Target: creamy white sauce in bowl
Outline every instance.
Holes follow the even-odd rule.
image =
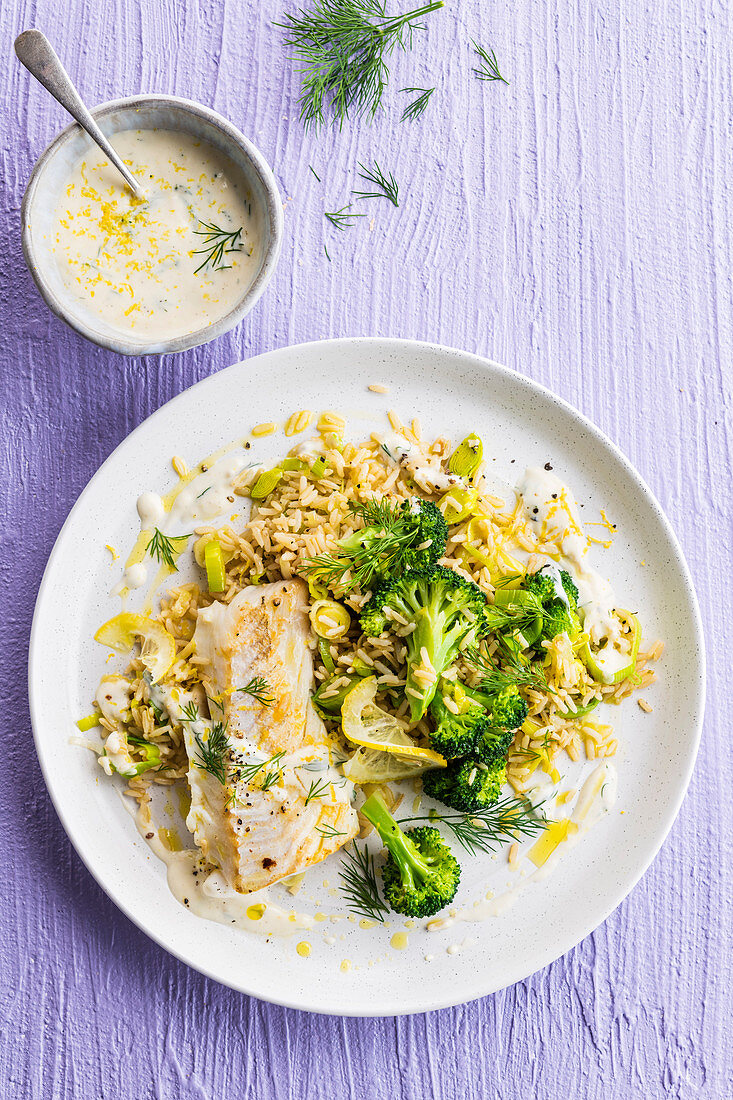
[[[135,199],[98,149],[77,125],[68,128],[52,143],[36,165],[24,198],[22,214],[24,252],[30,270],[49,307],[81,334],[101,345],[124,354],[148,354],[184,350],[215,338],[236,325],[258,300],[274,270],[282,239],[282,204],[274,177],[258,150],[224,119],[206,107],[170,96],[144,96],[103,105],[93,112],[102,130],[148,191],[144,202]],[[211,251],[221,241],[225,248],[219,256]]]

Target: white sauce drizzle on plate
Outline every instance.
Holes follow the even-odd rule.
[[[582,525],[577,504],[571,490],[553,473],[537,467],[529,467],[516,487],[522,497],[529,520],[537,524],[544,540],[556,542],[562,556],[573,568],[573,578],[579,590],[578,604],[583,614],[583,626],[596,646],[606,638],[613,646],[621,640],[621,629],[618,621],[611,613],[616,605],[615,595],[609,582],[587,564],[585,560],[589,544]],[[625,654],[618,653],[619,668],[629,661]],[[603,659],[612,661],[611,649],[609,645]],[[555,581],[559,594],[563,587]]]
[[[398,432],[391,432],[378,437],[384,452],[395,465],[404,469],[411,474],[418,487],[428,494],[446,491],[454,486],[465,484],[462,478],[443,469],[438,458],[434,463],[427,462],[414,445]]]
[[[571,819],[578,830],[561,842],[545,863],[516,886],[493,898],[478,903],[469,909],[456,912],[454,916],[432,919],[426,926],[428,932],[434,933],[447,929],[457,922],[478,922],[501,915],[511,908],[530,883],[543,881],[554,871],[562,856],[580,840],[615,803],[617,786],[617,775],[615,766],[607,761],[594,769],[585,781],[579,793]]]

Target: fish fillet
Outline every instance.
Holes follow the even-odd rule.
[[[186,821],[206,859],[220,867],[230,887],[241,893],[249,893],[325,859],[355,836],[359,826],[351,802],[353,787],[331,764],[331,741],[310,699],[313,678],[307,586],[298,579],[245,588],[229,605],[218,602],[199,612],[195,636],[196,659],[207,695],[219,702],[209,704],[213,720],[225,723],[229,746],[225,760],[226,784],[197,765],[201,758],[195,723],[186,726],[192,808]],[[240,689],[261,677],[272,700],[269,706]],[[210,733],[211,723],[198,731],[204,742]]]

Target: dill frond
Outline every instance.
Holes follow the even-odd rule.
[[[366,167],[359,162],[360,177],[377,188],[377,191],[352,191],[360,199],[385,197],[396,207],[399,207],[398,196],[399,189],[394,177],[391,173],[385,174],[375,160],[373,169]]]
[[[204,259],[195,270],[194,275],[210,264],[213,270],[223,270],[230,266],[224,263],[225,256],[230,253],[242,251],[242,237],[243,227],[233,231],[228,231],[221,228],[212,223],[207,223],[200,220],[199,223],[204,229],[194,230],[195,234],[203,237],[202,248],[194,250],[194,255],[204,255]]]
[[[431,95],[436,91],[435,87],[425,89],[417,87],[410,87],[401,89],[402,92],[411,93],[420,93],[415,100],[414,100],[403,110],[400,121],[414,121],[421,117],[428,105]]]
[[[172,570],[177,571],[176,561],[185,548],[185,545],[178,549],[176,544],[180,542],[186,543],[191,534],[176,536],[166,536],[156,527],[153,535],[146,547],[146,552],[157,561],[162,562]]]
[[[353,841],[351,849],[343,852],[345,860],[339,873],[342,884],[341,891],[346,901],[346,907],[352,912],[384,924],[384,914],[389,913],[389,908],[380,898],[373,857],[364,844],[361,848]]]
[[[481,64],[476,68],[471,70],[477,78],[483,81],[499,81],[508,85],[509,83],[500,73],[496,56],[494,50],[488,51],[481,46],[472,39],[472,44],[477,55],[481,60]]]
[[[409,12],[387,15],[385,0],[312,0],[311,5],[283,17],[283,21],[274,24],[286,32],[285,42],[292,50],[292,58],[301,64],[299,70],[302,80],[299,101],[301,119],[307,128],[322,126],[330,112],[340,127],[349,116],[374,115],[379,108],[389,77],[387,59],[396,50],[411,47],[413,29],[423,26],[416,21],[443,6],[443,0],[435,0]]]

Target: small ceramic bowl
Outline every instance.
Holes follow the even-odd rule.
[[[209,342],[233,328],[253,308],[273,274],[281,248],[283,229],[282,201],[272,171],[257,148],[223,117],[201,104],[172,96],[145,95],[108,102],[91,111],[106,137],[129,129],[159,129],[183,131],[213,146],[230,160],[252,196],[253,213],[258,222],[263,241],[260,266],[253,280],[231,312],[203,328],[172,339],[154,342],[125,333],[86,313],[64,284],[48,243],[55,235],[54,213],[71,171],[91,145],[91,140],[77,123],[66,128],[48,147],[36,164],[25,193],[21,211],[23,249],[27,265],[46,303],[54,313],[82,335],[101,346],[126,355],[146,355],[181,351]]]

